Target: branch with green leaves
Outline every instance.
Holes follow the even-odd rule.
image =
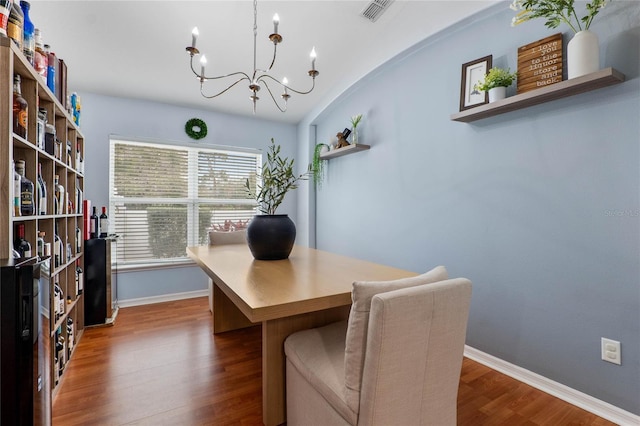
[[[284,158],[280,156],[281,149],[280,145],[276,145],[272,137],[267,156],[267,161],[263,164],[261,174],[257,177],[263,180],[259,188],[252,188],[248,178],[245,185],[250,197],[255,199],[261,212],[268,215],[273,215],[283,200],[288,191],[298,188],[298,182],[302,180],[307,180],[313,171],[311,165],[309,165],[307,171],[299,175],[294,174],[294,159]]]
[[[509,8],[518,12],[512,20],[512,27],[523,22],[538,18],[546,18],[545,26],[552,29],[557,28],[561,23],[565,23],[576,33],[583,30],[588,30],[594,18],[609,0],[594,0],[590,3],[586,3],[586,16],[579,17],[574,6],[575,0],[514,0]]]

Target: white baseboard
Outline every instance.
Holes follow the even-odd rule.
[[[185,299],[201,297],[208,297],[208,292],[207,288],[202,290],[169,294],[149,297],[118,300],[118,304],[119,308],[122,308],[136,306],[152,304]]]
[[[640,425],[640,416],[634,414],[562,384],[483,352],[467,345],[465,345],[464,355],[469,358],[477,362],[509,376],[515,379],[556,397],[610,421],[622,426],[627,426]]]

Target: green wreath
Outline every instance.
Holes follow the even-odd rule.
[[[198,118],[192,118],[186,122],[185,127],[185,131],[188,136],[193,139],[198,140],[206,137],[207,133],[207,127],[206,123],[202,120]]]

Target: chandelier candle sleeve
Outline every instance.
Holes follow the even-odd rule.
[[[196,27],[194,27],[192,31],[192,43],[191,47],[195,49],[196,45],[196,41],[199,34],[198,28]]]

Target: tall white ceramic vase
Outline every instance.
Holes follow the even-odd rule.
[[[576,33],[573,38],[569,41],[567,48],[567,55],[568,79],[577,77],[598,71],[600,69],[599,64],[599,42],[596,34],[588,30],[584,30]]]

